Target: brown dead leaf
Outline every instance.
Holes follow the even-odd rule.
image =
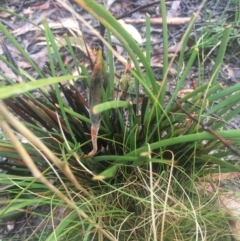
[[[207,194],[212,193],[216,191],[217,187],[218,186],[214,183],[206,182],[199,182],[197,185],[198,190],[203,190],[205,195],[209,195]]]
[[[240,78],[240,69],[238,68],[233,68],[228,65],[227,65],[223,67],[224,75],[224,77],[228,80],[230,80],[235,83],[238,81],[236,80]]]
[[[172,4],[171,8],[168,12],[167,10],[167,16],[170,17],[178,17],[180,14],[180,10],[178,13],[177,9],[178,10],[180,6],[180,2],[182,1],[173,1]]]
[[[182,44],[180,43],[169,47],[168,50],[169,53],[177,53],[181,52],[182,48]],[[186,46],[184,50],[185,51],[187,51],[189,48]]]
[[[134,26],[130,24],[126,24],[123,20],[118,20],[118,21],[130,35],[134,38],[137,43],[142,44],[143,41],[141,36],[139,32]]]
[[[18,61],[18,66],[23,69],[30,68],[31,66],[32,65],[25,61]]]
[[[11,16],[13,15],[9,12],[3,11],[1,11],[1,18],[7,18]],[[12,8],[13,9],[9,8],[7,10],[14,12],[14,9]]]
[[[29,23],[24,24],[22,27],[21,27],[10,32],[16,37],[17,36],[19,36],[28,32],[31,31],[37,30],[38,28],[33,25]],[[39,23],[41,20],[39,17],[37,21]]]
[[[69,42],[70,40],[71,45],[77,48],[79,48],[87,57],[86,45],[88,49],[90,54],[91,59],[94,59],[94,54],[93,54],[91,49],[88,45],[87,42],[85,46],[83,38],[79,36],[79,37],[70,36],[69,38],[68,36]],[[62,47],[67,46],[67,42],[66,42],[65,38],[57,38],[57,44],[58,48]],[[43,43],[46,45],[46,42]]]
[[[26,33],[30,31],[38,30],[39,28],[34,26],[34,25],[30,23],[27,23],[25,24],[21,27],[10,32],[15,35],[13,36],[18,36]],[[43,11],[43,13],[39,14],[41,15],[36,18],[37,19],[31,20],[34,24],[38,25],[44,18],[46,18],[53,13],[54,13],[55,9],[52,9],[48,11]]]
[[[45,2],[44,4],[31,7],[34,9],[43,9],[44,10],[49,9],[50,5],[50,1]]]
[[[48,23],[48,25],[50,28],[51,29],[59,29],[63,27],[69,30],[72,30],[78,33],[78,35],[82,35],[81,30],[80,32],[79,26],[77,21],[71,18],[66,18],[64,19],[59,19],[59,21],[58,22],[54,22]],[[40,27],[43,28],[44,28],[44,25],[41,24]]]
[[[48,60],[47,50],[46,48],[42,48],[41,51],[37,52],[39,53],[31,54],[30,56],[35,63],[37,63],[39,68],[42,69],[45,65]]]
[[[23,13],[26,17],[27,15],[30,20],[32,18],[32,14],[35,12],[31,9],[33,8],[27,7],[29,8],[25,8],[23,9]]]
[[[111,6],[116,0],[107,0],[107,10],[109,10]]]
[[[234,238],[240,241],[240,192],[232,191],[228,191],[223,194],[219,195],[217,205],[222,209],[223,209],[226,214],[226,216],[232,217],[233,221],[229,222],[230,227]],[[234,172],[230,173],[220,173],[210,174],[203,177],[201,182],[197,183],[198,189],[203,190],[206,195],[210,193],[214,193],[219,190],[222,190],[219,186],[220,181],[229,180],[235,179],[236,178],[240,176],[240,172]]]
[[[201,180],[197,185],[200,190],[204,190],[204,192],[205,194],[215,192],[219,187],[219,185],[220,181],[231,180],[232,180],[240,176],[240,172],[233,172],[231,173],[214,173],[206,175],[202,178],[201,179]]]
[[[231,79],[234,78],[234,72],[232,68],[228,65],[224,67],[223,70],[225,70],[227,73],[227,79]]]
[[[16,79],[16,75],[14,73],[11,69],[7,67],[7,65],[1,61],[0,62],[0,71],[10,78],[12,79]],[[0,74],[0,80],[4,80],[4,79]]]
[[[230,180],[235,179],[235,178],[240,177],[240,172],[231,172],[233,173],[229,172],[231,173],[215,173],[204,176],[204,179],[211,180],[213,182],[226,180]]]
[[[240,192],[228,192],[223,195],[219,196],[219,206],[225,210],[226,210],[226,214],[231,217],[235,218],[237,219],[230,222],[230,227],[233,235],[236,240],[240,240]]]
[[[182,98],[193,91],[193,89],[188,88],[190,89],[186,88],[184,89],[180,89],[182,90],[178,91],[178,96]]]

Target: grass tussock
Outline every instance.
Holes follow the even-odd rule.
[[[226,50],[237,37],[234,26],[239,22],[237,16],[232,24],[226,25],[215,22],[211,25],[212,33],[208,35],[202,26],[202,33],[191,47],[185,52],[199,11],[193,15],[181,41],[181,51],[173,59],[168,56],[168,25],[163,19],[163,61],[162,78],[158,80],[150,63],[151,44],[150,34],[146,35],[146,54],[118,21],[101,6],[94,1],[76,1],[105,27],[107,40],[93,28],[71,8],[59,0],[67,10],[87,28],[94,32],[103,43],[106,49],[106,69],[108,77],[101,89],[101,103],[93,106],[93,113],[89,113],[89,93],[92,87],[93,71],[97,71],[94,64],[95,52],[90,49],[79,34],[80,30],[72,31],[72,36],[65,35],[60,39],[55,37],[47,21],[43,20],[42,31],[49,61],[44,68],[39,68],[4,25],[0,23],[0,28],[6,38],[14,45],[36,73],[36,78],[20,68],[13,59],[4,40],[1,41],[4,54],[0,58],[17,76],[18,84],[2,72],[0,76],[5,79],[0,84],[0,125],[4,132],[0,141],[0,155],[6,159],[1,163],[0,179],[2,186],[1,194],[3,207],[0,212],[0,219],[6,222],[13,219],[22,224],[13,234],[14,240],[21,240],[25,227],[25,240],[134,240],[219,240],[231,240],[232,233],[230,225],[236,219],[226,215],[226,210],[216,202],[223,191],[217,184],[210,191],[202,185],[202,180],[212,173],[238,173],[240,169],[236,162],[239,155],[240,130],[232,126],[231,122],[239,113],[239,83],[227,88],[218,82]],[[92,116],[102,114],[96,143],[98,151],[95,155],[90,155],[92,148],[91,134]],[[112,48],[111,34],[116,36],[131,60],[131,65]],[[192,68],[197,66],[200,73],[197,80],[192,82],[192,89],[182,89]],[[89,71],[76,55],[76,51],[81,51],[92,59],[93,68]],[[176,86],[171,92],[167,90],[169,73],[173,65],[177,66],[174,80]],[[114,67],[114,57],[120,61],[124,70],[118,76]],[[71,58],[74,68],[64,62],[61,53],[64,49]],[[212,61],[212,70],[205,82],[205,64]],[[162,16],[166,15],[165,1],[161,1]],[[150,33],[150,21],[146,18],[147,33]],[[211,53],[217,50],[217,54],[214,60]],[[211,178],[205,182],[212,184]]]

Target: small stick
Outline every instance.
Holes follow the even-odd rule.
[[[190,20],[190,18],[188,17],[181,17],[183,18],[179,17],[175,17],[170,18],[167,18],[167,24],[172,25],[179,25],[188,23]],[[144,23],[147,21],[144,19],[130,19],[128,18],[123,20],[127,23]],[[162,18],[151,18],[150,20],[151,24],[162,24]]]

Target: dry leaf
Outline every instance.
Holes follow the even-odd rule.
[[[235,239],[240,241],[240,192],[232,191],[228,191],[223,194],[219,195],[218,201],[218,205],[225,211],[227,216],[233,217],[233,221],[229,222],[230,227],[233,235]],[[207,175],[202,179],[203,181],[198,183],[197,185],[199,189],[203,190],[205,194],[207,194],[215,192],[221,188],[218,187],[219,181],[227,180],[231,180],[236,178],[240,176],[240,172],[233,172],[231,173],[221,173],[211,174]],[[206,182],[203,180],[208,180],[208,182]]]
[[[230,222],[230,227],[233,235],[236,240],[240,240],[240,192],[228,192],[224,195],[219,196],[219,205],[226,210],[227,215],[234,218],[234,219],[236,218],[237,219]]]
[[[240,176],[240,172],[232,172],[228,173],[215,173],[207,175],[203,178],[207,179],[213,181],[213,182],[227,180],[231,180],[236,178]]]
[[[21,28],[16,29],[10,32],[13,34],[15,35],[13,36],[18,36],[26,33],[30,31],[36,30],[38,28],[36,27],[30,23],[28,23],[24,24]],[[40,22],[41,20],[39,17],[38,21]]]
[[[207,195],[210,193],[212,193],[217,189],[217,185],[213,183],[207,182],[199,182],[201,183],[197,183],[197,186],[198,190],[203,190],[204,194]]]
[[[238,68],[232,68],[228,65],[224,67],[223,66],[223,71],[225,71],[224,73],[224,77],[229,80],[230,80],[235,83],[238,81],[236,80],[240,78],[240,69]]]
[[[16,79],[16,76],[12,70],[8,67],[7,66],[4,62],[0,61],[0,72],[1,72],[3,73],[11,79]],[[4,80],[4,76],[3,78],[0,74],[0,80]]]
[[[106,6],[107,4],[107,10],[109,10],[111,6],[116,0],[107,0]]]
[[[19,68],[26,69],[26,68],[30,68],[31,66],[31,64],[25,61],[18,61],[18,64]]]
[[[30,55],[30,56],[35,63],[37,63],[39,68],[42,69],[45,65],[48,60],[47,50],[46,48],[42,48],[44,49],[40,49],[42,50],[37,53],[33,54]]]
[[[41,5],[37,5],[32,7],[34,9],[43,9],[44,10],[49,9],[50,5],[50,2],[48,1],[46,2],[45,3]]]
[[[173,1],[172,4],[171,8],[167,13],[167,17],[178,17],[180,14],[181,13],[176,11],[179,9],[180,5],[180,3],[182,1]]]
[[[23,10],[23,14],[29,16],[33,16],[31,15],[35,12],[29,7],[28,8],[24,8]],[[31,19],[31,17],[27,17],[30,19]]]
[[[56,22],[48,23],[50,29],[59,29],[63,27],[69,29],[70,29],[76,32],[80,35],[81,35],[81,31],[79,30],[79,26],[77,21],[76,21],[71,18],[64,18],[66,19],[62,19],[58,22]],[[41,24],[40,27],[43,28],[44,28],[44,25]]]
[[[227,65],[227,66],[224,67],[223,70],[226,70],[227,74],[227,79],[231,79],[235,78],[233,69]]]
[[[11,16],[13,15],[9,12],[10,13],[3,11],[1,11],[1,18],[7,18]],[[14,12],[14,9],[8,8],[7,10]]]
[[[26,33],[30,31],[36,30],[39,29],[30,23],[27,23],[25,24],[21,27],[10,32],[13,34],[15,35],[13,36],[18,36]],[[42,16],[41,18],[38,18],[37,20],[33,21],[37,24],[42,20]]]
[[[209,193],[214,192],[219,188],[219,182],[221,181],[228,180],[232,180],[240,176],[240,172],[231,172],[229,173],[214,173],[206,175],[205,175],[197,185],[200,190],[204,190],[205,193]]]
[[[67,38],[69,39],[69,40],[72,46],[73,46],[80,49],[81,51],[85,53],[86,57],[87,56],[86,45],[88,49],[91,53],[91,50],[87,43],[86,44],[85,46],[84,41],[81,37],[77,37],[71,36]],[[57,43],[58,48],[65,46],[67,46],[67,42],[66,42],[65,38],[55,38],[57,39],[56,43]],[[89,54],[92,55],[92,53]],[[45,43],[46,45],[46,42]]]
[[[40,28],[36,27],[30,23],[27,23],[25,24],[21,27],[10,32],[14,34],[14,36],[18,36],[26,33],[30,31],[37,30]],[[32,20],[33,23],[37,25],[38,24],[45,18],[46,18],[50,15],[56,10],[54,9],[47,11],[42,11],[44,12],[39,15],[41,16],[39,16],[34,20]]]
[[[190,89],[186,88],[184,89],[180,89],[182,90],[178,91],[178,95],[181,99],[182,98],[193,91],[193,89]]]
[[[139,32],[138,31],[133,25],[127,24],[122,20],[118,20],[118,21],[125,29],[136,41],[137,43],[142,44],[143,42],[142,38]]]
[[[182,44],[180,43],[177,44],[169,47],[168,52],[171,53],[177,53],[181,52],[182,48]],[[188,46],[186,46],[184,51],[187,51],[189,49]]]

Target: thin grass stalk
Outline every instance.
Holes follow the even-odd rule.
[[[9,83],[13,83],[13,80],[8,77],[8,76],[1,72],[0,71],[0,75],[2,78],[3,79]],[[1,82],[0,81],[0,85],[1,87],[5,86],[5,84]]]
[[[0,29],[3,33],[16,48],[31,65],[34,69],[41,77],[42,78],[44,78],[45,77],[41,71],[35,63],[29,56],[29,55],[22,47],[17,41],[14,36],[10,33],[4,25],[0,22]]]
[[[190,142],[206,140],[214,140],[217,138],[212,135],[211,134],[206,132],[201,132],[203,133],[192,134],[181,136],[175,137],[168,139],[152,143],[150,145],[151,150],[153,150],[162,147],[167,147],[173,145],[185,143]],[[226,139],[234,141],[240,141],[240,130],[225,130],[223,131],[216,131],[216,133]],[[125,156],[140,155],[145,152],[149,150],[147,146],[144,146],[137,149],[133,152],[128,152],[130,153],[125,154]],[[240,168],[233,166],[234,169],[240,171]],[[114,159],[118,161],[118,158]]]
[[[63,74],[63,75],[67,75],[68,74],[65,68],[61,57],[59,51],[58,47],[55,41],[55,39],[49,27],[48,23],[46,19],[44,19],[43,22],[44,27],[45,31],[46,40],[48,44],[50,44],[53,51],[60,67]],[[47,54],[49,55],[48,56],[52,53],[51,52]]]
[[[172,181],[173,170],[174,166],[174,153],[171,152],[172,155],[171,164],[168,180],[168,184],[167,186],[165,198],[164,202],[163,211],[162,221],[161,230],[161,241],[164,241],[164,233],[166,217],[167,208],[168,204],[167,204],[168,202],[170,189]]]
[[[114,60],[112,52],[109,50],[108,49],[107,56],[107,65],[109,69],[109,75],[107,89],[107,93],[106,91],[107,96],[111,98],[113,101],[114,91],[114,77],[115,79],[114,70]],[[109,45],[112,45],[111,36],[111,34],[109,30],[107,30],[107,36]]]
[[[230,33],[232,29],[232,27],[233,26],[229,25],[225,28],[221,41],[221,42],[215,64],[212,70],[211,84],[214,85],[216,84],[216,81],[219,75],[220,67],[222,64],[225,53],[229,38]]]
[[[79,76],[81,74],[79,68],[79,62],[76,57],[76,55],[73,50],[72,45],[74,46],[75,45],[71,43],[69,38],[67,34],[64,34],[64,38],[66,42],[68,50],[70,54],[73,59],[74,65],[78,68],[76,68]],[[70,73],[71,73],[71,70],[67,71]]]
[[[198,221],[198,216],[191,200],[189,196],[186,192],[185,190],[174,176],[171,177],[174,179],[174,180],[178,185],[185,195],[185,196],[189,202],[190,205],[192,210],[191,212],[193,217],[195,221],[196,227],[196,239],[194,240],[207,240],[203,238],[205,237],[204,236],[200,225]],[[200,238],[202,239],[199,239],[199,233],[201,237]]]
[[[106,102],[99,104],[95,106],[94,105],[93,112],[95,114],[97,114],[110,109],[118,108],[122,107],[123,108],[127,108],[131,105],[130,104],[128,101],[110,101]]]
[[[187,42],[191,33],[191,31],[198,16],[198,14],[193,14],[190,21],[187,29],[184,34],[181,41],[180,40],[179,46],[181,46],[181,50],[178,63],[178,69],[177,74],[178,72],[177,81],[177,85],[175,90],[173,94],[172,95],[171,99],[168,104],[166,108],[168,111],[170,107],[172,103],[172,102],[176,97],[182,85],[182,82],[186,79],[180,78],[180,76],[179,75],[181,71],[180,72],[181,68],[182,68],[184,55],[187,44]],[[198,49],[194,49],[194,51],[191,55],[190,59],[188,62],[188,71],[190,70],[189,67],[193,62],[195,58],[198,51]],[[184,75],[185,73],[185,77],[188,73],[190,73],[185,70]],[[173,62],[174,58],[171,59],[170,66]]]
[[[54,78],[41,79],[37,81],[33,81],[21,84],[14,84],[10,86],[7,86],[0,88],[0,99],[4,99],[27,92],[40,88],[53,84],[68,80],[79,78],[81,76],[62,76],[60,77],[52,77]]]
[[[155,77],[149,63],[147,61],[141,50],[135,41],[123,27],[118,23],[116,19],[109,14],[105,9],[94,1],[92,0],[75,0],[77,3],[92,15],[98,20],[118,38],[125,48],[130,56],[134,64],[138,74],[141,79],[145,79],[141,69],[139,65],[139,60],[143,64],[148,76],[151,81],[153,87],[153,91],[156,95],[157,86]],[[138,61],[135,55],[135,54],[139,57]]]
[[[221,121],[222,122],[219,122],[212,127],[213,130],[219,130],[219,128],[221,128],[227,124],[228,124],[229,120],[230,121],[237,116],[240,112],[240,107],[238,107],[232,111],[228,115],[224,117],[225,122]]]
[[[206,115],[210,115],[214,113],[216,113],[223,108],[227,109],[225,110],[227,111],[236,104],[239,103],[240,97],[240,96],[239,92],[237,92],[235,93],[227,98],[227,99],[221,101],[217,104],[207,111]]]
[[[164,106],[166,89],[167,83],[168,67],[168,33],[167,16],[167,12],[165,0],[160,0],[160,6],[162,18],[163,39],[163,78],[161,83],[161,87],[159,91],[159,101],[162,106]]]
[[[151,206],[151,212],[152,224],[153,240],[156,241],[157,241],[157,230],[156,225],[155,210],[155,206],[154,193],[153,176],[153,172],[152,163],[150,160],[149,165],[149,171],[150,179],[149,177],[150,183],[150,190]],[[151,159],[151,155],[149,155],[149,159]],[[162,222],[164,222],[164,217],[163,220]]]
[[[216,93],[210,96],[208,97],[210,98],[208,98],[210,102],[213,102],[221,99],[222,98],[227,97],[225,96],[230,95],[235,92],[239,91],[240,87],[240,83],[238,84],[237,84],[233,86],[228,86],[230,87],[225,88],[221,91],[220,92],[216,92]]]
[[[71,200],[69,199],[60,191],[44,177],[30,157],[26,150],[25,150],[20,142],[14,134],[7,122],[2,119],[1,121],[0,119],[0,124],[19,153],[31,172],[32,172],[33,176],[39,180],[51,191],[76,211],[81,217],[85,219],[104,235],[106,237],[110,240],[112,241],[116,241],[116,239],[100,226],[93,220],[83,211]],[[0,107],[0,111],[2,112],[2,104]]]
[[[3,63],[7,65],[7,67],[11,69],[17,77],[17,75],[21,75],[21,74],[18,68],[15,66],[10,62],[2,55],[0,55],[0,59]],[[2,41],[0,38],[0,43]],[[11,81],[13,82],[12,79]]]
[[[54,155],[38,138],[36,138],[34,134],[29,130],[19,121],[6,109],[2,103],[0,103],[0,112],[5,119],[10,123],[27,139],[35,146],[41,150],[45,155],[48,158],[58,167],[73,184],[77,189],[81,191],[94,202],[95,200],[89,193],[89,192],[80,185],[78,181],[75,177],[67,163],[63,162]]]
[[[56,0],[61,4],[86,26],[100,39],[120,62],[124,64],[128,70],[129,66],[124,58],[117,53],[108,43],[92,26],[74,11],[74,10],[61,0]],[[158,86],[151,68],[149,64],[150,63],[144,62],[148,65],[144,65],[145,68],[151,81],[153,87],[152,90],[146,85],[144,78],[141,73],[139,76],[139,69],[137,69],[137,72],[130,70],[130,71],[134,76],[144,87],[146,92],[150,97],[153,103],[154,102],[156,101],[156,97],[154,95],[153,91],[157,90],[158,92]],[[120,36],[120,37],[124,36],[124,42],[126,38],[127,38],[127,40],[132,42],[137,46],[138,52],[137,50],[136,54],[140,51],[141,53],[139,54],[143,55],[141,51],[137,45],[136,45],[135,40],[134,41],[130,35],[130,41],[124,34],[125,32],[128,36],[129,35],[125,30],[125,29],[121,27],[117,21],[117,25],[115,30],[115,28],[113,28],[114,34],[117,32],[118,35],[120,33],[116,30],[120,26],[120,27],[123,32]],[[128,54],[136,60],[138,65],[138,60],[135,59],[135,56],[133,52],[130,52],[133,54]],[[128,52],[128,50],[132,51],[132,50],[126,42],[125,42]],[[111,20],[110,18],[109,23],[111,22],[112,24],[112,18],[114,19],[111,15]],[[103,14],[107,14],[106,16],[104,15],[104,19],[109,13],[107,12]],[[148,74],[151,72],[153,74]],[[99,5],[95,5],[95,7],[97,6]]]
[[[149,64],[151,61],[151,26],[150,17],[147,13],[146,15],[146,59],[148,62]],[[151,82],[148,75],[146,77],[146,82],[149,87],[150,87]]]

